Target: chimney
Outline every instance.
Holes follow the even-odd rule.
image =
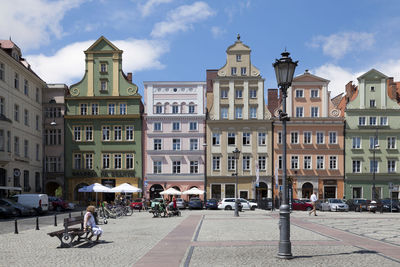
[[[267,99],[268,103],[267,107],[270,112],[273,117],[275,113],[274,113],[275,111],[279,106],[278,89],[268,89],[268,94]]]
[[[132,73],[130,72],[128,73],[127,74],[127,80],[132,83]]]

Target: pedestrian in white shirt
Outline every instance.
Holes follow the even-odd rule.
[[[313,208],[309,213],[310,216],[314,211],[314,215],[317,216],[316,211],[316,205],[317,197],[315,192],[311,195],[310,199],[312,203],[313,207]]]

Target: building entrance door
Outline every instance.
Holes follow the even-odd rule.
[[[324,199],[331,198],[336,198],[336,186],[324,186]]]
[[[303,184],[302,189],[302,198],[304,198],[309,199],[311,196],[313,192],[313,185],[311,183],[307,182]]]

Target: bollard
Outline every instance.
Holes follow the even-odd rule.
[[[54,218],[54,226],[57,226],[57,217],[55,213]]]
[[[338,208],[336,205],[336,213],[338,209]]]
[[[69,218],[71,218],[71,212],[69,212]]]
[[[13,233],[18,234],[18,230],[17,219],[15,219],[15,232]]]
[[[36,217],[36,230],[40,230],[39,227],[39,217]]]

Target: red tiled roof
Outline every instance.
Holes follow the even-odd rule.
[[[14,47],[15,45],[15,43],[10,40],[0,40],[0,44],[1,48],[6,49],[10,49]]]

